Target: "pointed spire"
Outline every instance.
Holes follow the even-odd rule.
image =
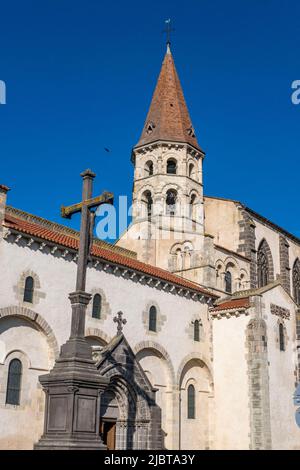
[[[167,43],[167,49],[150,107],[142,133],[136,147],[159,140],[188,143],[202,151],[197,141],[184,97],[181,85],[176,70],[169,43]]]

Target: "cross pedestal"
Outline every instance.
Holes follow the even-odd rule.
[[[109,380],[100,375],[92,358],[92,350],[85,338],[85,319],[87,306],[92,296],[85,292],[85,282],[87,262],[91,245],[91,238],[92,231],[89,207],[90,201],[94,201],[92,206],[95,207],[95,200],[90,200],[92,188],[91,181],[94,175],[88,170],[82,174],[84,181],[83,196],[83,202],[76,205],[76,211],[82,207],[82,216],[77,274],[77,290],[69,295],[72,311],[71,331],[69,339],[61,348],[59,357],[50,373],[39,377],[40,382],[46,395],[45,417],[44,424],[44,433],[34,448],[38,450],[107,450],[100,436],[100,396],[107,386]]]

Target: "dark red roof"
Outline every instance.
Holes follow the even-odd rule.
[[[182,278],[162,269],[139,261],[121,254],[114,250],[113,246],[109,246],[109,250],[93,244],[92,255],[100,258],[105,261],[125,267],[149,276],[158,278],[162,280],[205,295],[216,298],[217,296],[201,287],[197,284]],[[5,226],[18,231],[59,245],[71,249],[77,250],[79,245],[79,239],[75,237],[53,229],[53,230],[34,222],[18,218],[6,213],[5,218]]]
[[[247,308],[251,306],[250,305],[249,298],[243,298],[241,299],[234,299],[222,302],[223,303],[219,304],[211,310],[211,312],[215,312],[219,311],[235,309],[243,308]]]
[[[139,146],[161,140],[188,143],[201,150],[196,138],[179,79],[176,70],[172,55],[168,47],[167,52],[165,56],[146,120],[145,125],[137,146]]]

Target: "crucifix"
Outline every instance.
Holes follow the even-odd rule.
[[[105,192],[100,196],[92,198],[93,184],[93,180],[96,176],[90,169],[86,170],[80,175],[83,179],[82,200],[81,202],[67,207],[63,206],[61,208],[61,214],[63,218],[71,218],[72,215],[81,211],[81,217],[80,238],[78,258],[76,287],[76,291],[85,291],[86,279],[86,271],[87,265],[91,252],[93,237],[94,224],[95,214],[92,210],[103,204],[113,204],[113,193]]]
[[[117,314],[113,319],[114,322],[117,323],[117,335],[121,335],[122,334],[123,326],[124,325],[128,322],[127,321],[125,318],[121,318],[123,317],[123,312],[119,311]]]
[[[176,30],[171,27],[171,19],[167,19],[169,20],[165,20],[166,28],[163,32],[166,33],[167,37],[167,44],[169,47],[171,43],[170,38],[171,40],[171,32],[175,31]]]
[[[76,213],[81,212],[81,220],[80,235],[78,257],[77,268],[76,291],[69,296],[72,306],[71,338],[84,337],[85,319],[85,311],[92,295],[85,293],[87,265],[90,258],[92,248],[95,213],[92,209],[95,209],[103,204],[113,204],[113,194],[105,191],[102,195],[92,198],[93,186],[93,180],[96,176],[89,168],[80,174],[83,179],[82,198],[82,202],[69,206],[61,206],[61,213],[62,217],[69,218]]]

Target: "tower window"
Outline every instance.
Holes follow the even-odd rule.
[[[192,163],[189,165],[189,169],[188,173],[190,178],[193,178],[194,176],[194,170],[195,168],[193,164]]]
[[[282,323],[280,323],[279,326],[279,341],[280,351],[285,351],[285,342],[284,331],[284,327]]]
[[[157,311],[155,306],[151,306],[149,312],[149,331],[157,332]]]
[[[152,207],[153,203],[152,196],[150,191],[145,191],[143,194],[142,198],[143,208],[143,216],[148,218],[149,219],[151,218],[152,214]]]
[[[8,374],[7,387],[6,400],[6,404],[19,405],[20,403],[21,380],[22,376],[22,362],[18,359],[12,359],[9,365]]]
[[[226,271],[225,274],[225,289],[226,293],[232,293],[232,275],[230,271]]]
[[[26,278],[25,283],[24,293],[23,300],[24,302],[33,303],[34,285],[34,279],[30,276]]]
[[[93,300],[92,317],[98,319],[102,318],[101,317],[101,313],[102,299],[100,294],[95,294]]]
[[[169,159],[167,162],[167,174],[176,174],[177,170],[177,165],[176,160],[172,159]]]
[[[167,214],[172,216],[175,215],[176,211],[176,207],[177,193],[175,190],[168,190],[167,193],[166,198]]]
[[[195,419],[195,389],[193,385],[191,383],[188,387],[187,394],[187,418],[190,419]]]
[[[195,208],[196,196],[197,198],[196,194],[192,194],[190,199],[190,203],[189,208],[190,218],[194,220],[195,218]]]
[[[153,174],[153,163],[152,161],[148,161],[145,165],[145,174],[146,178],[148,176],[152,176]]]

